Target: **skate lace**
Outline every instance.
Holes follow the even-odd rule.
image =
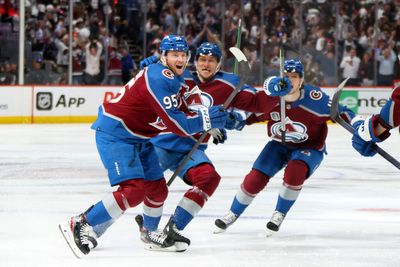
[[[150,240],[151,241],[159,244],[163,244],[163,243],[167,236],[162,232],[158,231],[149,231],[148,230],[147,235]]]
[[[226,224],[230,224],[234,222],[237,218],[236,214],[232,213],[234,212],[229,212],[229,213],[225,215],[222,219]]]
[[[92,232],[92,227],[86,223],[82,223],[82,225],[79,232],[80,233],[80,237],[79,237],[82,244],[90,245],[89,244],[88,236],[90,236],[90,234],[91,230]]]

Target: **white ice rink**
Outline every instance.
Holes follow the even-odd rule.
[[[328,140],[328,154],[317,172],[306,182],[299,199],[286,218],[279,233],[269,238],[265,238],[265,226],[274,209],[282,174],[275,177],[236,223],[224,234],[216,235],[212,233],[214,220],[228,210],[234,194],[251,165],[266,142],[265,125],[250,126],[242,132],[229,132],[229,139],[225,145],[210,145],[209,154],[223,178],[215,194],[183,233],[191,239],[192,244],[185,253],[171,253],[147,251],[143,249],[134,219],[135,215],[141,212],[141,208],[137,207],[129,211],[99,239],[99,247],[82,260],[75,258],[58,230],[58,224],[83,211],[103,197],[106,192],[111,192],[105,172],[97,153],[94,141],[94,133],[87,124],[62,124],[58,125],[0,125],[0,267],[14,266],[67,267],[136,266],[203,266],[322,266],[356,267],[361,266],[400,266],[400,171],[378,156],[371,158],[361,158],[351,147],[350,135],[338,125],[331,125]],[[163,227],[187,186],[177,179],[171,186],[160,227]],[[400,135],[394,131],[392,136],[380,146],[400,160]],[[168,171],[166,178],[172,176]]]

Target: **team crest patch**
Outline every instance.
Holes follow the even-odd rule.
[[[286,127],[285,140],[287,142],[296,143],[300,143],[304,142],[308,140],[307,128],[303,123],[299,122],[292,121],[289,117],[286,117],[286,124],[285,122]],[[281,128],[281,122],[276,122],[271,126],[270,130],[271,132],[271,137],[272,139],[277,141],[281,141],[282,137]]]
[[[174,75],[171,70],[167,69],[164,69],[162,72],[162,74],[166,77],[170,79],[174,79]]]
[[[280,114],[277,112],[271,112],[270,115],[272,120],[275,121],[279,121],[280,119]]]
[[[316,100],[318,100],[322,98],[322,92],[320,91],[312,90],[311,92],[310,90],[310,95],[311,99]]]

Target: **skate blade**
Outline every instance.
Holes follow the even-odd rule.
[[[278,232],[276,231],[274,231],[267,228],[266,231],[266,237],[270,237]]]
[[[186,251],[189,246],[187,243],[183,242],[175,242],[174,246],[176,247],[176,252],[182,252]]]
[[[147,250],[155,251],[168,252],[183,252],[187,249],[188,245],[186,243],[176,242],[175,244],[169,247],[161,247],[155,244],[149,243],[145,243],[144,248]],[[185,244],[186,246],[182,245]]]
[[[59,224],[59,229],[69,247],[73,253],[75,257],[76,257],[79,259],[85,256],[76,245],[73,239],[73,237],[72,233],[68,224]]]
[[[219,228],[218,226],[215,226],[213,233],[216,234],[218,234],[226,232],[226,229]]]

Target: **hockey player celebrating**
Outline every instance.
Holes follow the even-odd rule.
[[[305,180],[310,177],[320,164],[326,151],[325,146],[325,141],[328,131],[327,122],[330,118],[330,98],[317,87],[303,84],[304,70],[302,63],[298,60],[291,59],[284,62],[283,73],[290,81],[292,87],[290,93],[284,96],[286,103],[286,118],[280,117],[280,106],[276,106],[272,111],[258,115],[253,114],[247,121],[248,124],[259,121],[268,120],[268,135],[272,140],[267,143],[254,163],[252,169],[246,176],[234,198],[229,212],[223,217],[215,221],[216,228],[215,233],[223,232],[232,225],[251,203],[258,193],[263,190],[271,178],[279,171],[284,168],[283,182],[279,193],[275,210],[270,220],[267,224],[267,236],[278,231],[286,215],[297,199],[300,193]],[[350,121],[355,115],[349,110],[340,105],[340,114],[346,121]],[[264,88],[270,88],[279,77],[269,77],[264,83]],[[282,144],[281,122],[284,118],[286,127],[285,142]]]
[[[241,80],[237,75],[220,71],[222,53],[219,47],[213,43],[205,42],[196,49],[195,59],[196,71],[192,73],[186,70],[185,77],[186,82],[192,90],[184,99],[188,109],[195,108],[199,103],[206,106],[223,104]],[[221,178],[205,152],[207,145],[208,137],[195,152],[179,173],[179,177],[187,184],[191,186],[183,196],[166,226],[166,232],[171,227],[182,231],[193,220],[216,190]],[[161,167],[166,170],[176,171],[181,161],[196,143],[198,135],[191,137],[184,137],[169,133],[152,138],[152,142],[160,159]],[[290,87],[281,88],[280,79],[270,82],[275,85],[264,91],[255,92],[254,88],[246,86],[234,98],[230,106],[252,112],[268,112],[280,101],[276,96],[288,93]],[[228,119],[226,128],[240,130],[245,126],[245,116],[234,110]],[[216,144],[225,142],[227,132],[223,129],[212,129],[211,134]],[[151,64],[156,58],[148,58],[141,65]],[[200,93],[200,97],[194,97],[193,91]],[[285,80],[284,86],[288,86],[289,80]],[[189,238],[186,243],[190,244]]]
[[[369,157],[375,155],[376,151],[371,148],[374,143],[382,142],[390,136],[390,131],[391,129],[400,125],[400,87],[398,87],[393,90],[391,97],[387,103],[383,106],[379,114],[373,115],[368,117],[364,120],[357,116],[351,121],[352,125],[355,129],[352,139],[352,146],[363,156]]]
[[[207,201],[213,194],[219,184],[221,177],[218,173],[205,152],[207,145],[208,138],[207,137],[198,150],[196,150],[179,174],[185,183],[192,187],[186,191],[175,210],[168,223],[165,229],[173,225],[179,230],[183,230],[201,210]],[[207,42],[199,46],[196,52],[195,57],[196,71],[192,73],[187,72],[185,76],[186,83],[192,88],[198,87],[201,91],[201,100],[202,104],[211,105],[220,105],[227,99],[233,90],[239,83],[239,77],[233,74],[220,71],[222,52],[216,44]],[[151,139],[160,159],[161,167],[165,170],[169,169],[175,171],[184,157],[191,149],[195,143],[198,136],[194,136],[194,138],[184,137],[172,133],[170,134],[163,134]],[[262,91],[255,93],[255,89],[246,86],[233,100],[230,106],[252,112],[267,112],[278,104],[278,98],[269,96],[272,92]],[[244,113],[233,110],[228,119],[226,127],[229,130],[235,129],[240,130],[244,127],[246,117]],[[210,131],[214,139],[214,144],[223,143],[226,138],[226,131],[223,129],[214,129]],[[287,93],[290,90],[285,90],[280,87],[280,80],[276,80],[275,83],[278,87],[273,93],[275,95]],[[187,100],[189,107],[198,103]]]
[[[67,223],[59,226],[65,239],[76,256],[80,257],[90,252],[91,247],[96,246],[95,233],[101,233],[101,229],[106,227],[121,216],[127,208],[135,207],[143,201],[144,211],[144,225],[141,238],[146,248],[173,251],[179,251],[180,235],[172,230],[165,232],[157,229],[162,214],[163,204],[167,196],[168,192],[162,169],[158,166],[158,158],[150,139],[166,129],[182,136],[189,136],[195,133],[208,130],[212,128],[224,128],[228,114],[219,107],[206,108],[201,106],[197,113],[188,117],[182,112],[178,110],[179,96],[184,94],[179,91],[187,88],[181,75],[185,70],[188,60],[188,46],[184,37],[170,35],[161,40],[160,49],[162,54],[160,63],[154,64],[139,72],[136,76],[124,86],[117,97],[100,106],[98,117],[92,127],[96,132],[96,145],[102,161],[107,170],[111,186],[118,186],[116,190],[92,206],[84,213],[71,218]]]

